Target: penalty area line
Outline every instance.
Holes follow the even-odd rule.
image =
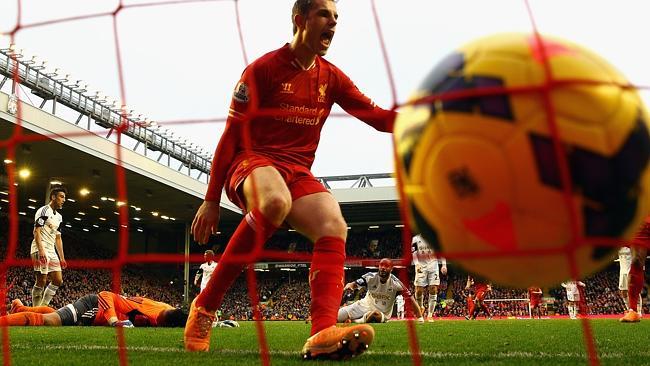
[[[586,359],[586,353],[572,352],[536,352],[516,351],[493,353],[492,354],[475,352],[428,352],[426,351],[419,354],[424,358],[431,359],[445,359],[454,358],[458,359],[484,357],[495,359],[550,359],[577,358]],[[108,350],[118,350],[118,346],[92,345],[46,345],[38,348],[44,350],[55,350],[86,351],[99,350],[103,351]],[[127,346],[125,351],[130,352],[177,353],[187,353],[182,347]],[[231,355],[257,355],[260,351],[252,350],[230,349],[214,349],[211,353]],[[377,351],[369,350],[364,354],[371,355],[386,356],[411,357],[411,353],[404,351]],[[599,359],[618,359],[631,356],[624,353],[608,352],[599,354]],[[270,356],[300,356],[299,351],[271,350]],[[33,350],[31,346],[13,344],[10,349],[21,350]],[[650,357],[650,351],[635,353],[633,357]]]

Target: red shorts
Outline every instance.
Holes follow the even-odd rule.
[[[252,172],[255,169],[260,167],[269,166],[276,168],[283,178],[290,192],[293,202],[299,198],[310,194],[322,192],[329,192],[313,175],[309,169],[303,166],[288,163],[274,162],[270,159],[263,156],[251,154],[241,154],[234,159],[227,181],[226,192],[227,196],[232,202],[245,211],[247,209],[245,199],[241,188],[244,181]]]
[[[539,307],[540,303],[540,301],[538,300],[532,300],[531,298],[530,303],[531,308],[535,308]]]
[[[486,293],[485,291],[480,290],[476,292],[476,296],[475,297],[477,301],[483,301],[485,297]]]

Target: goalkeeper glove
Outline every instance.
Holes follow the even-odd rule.
[[[112,326],[117,327],[129,328],[133,328],[134,327],[133,323],[129,320],[122,320],[124,321],[119,321],[112,324]]]

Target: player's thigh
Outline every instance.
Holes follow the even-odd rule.
[[[266,210],[277,212],[288,211],[291,206],[291,195],[287,186],[282,176],[277,169],[271,166],[263,166],[254,169],[245,179],[243,183],[243,192],[248,210],[255,208],[260,209],[263,213],[267,214]]]
[[[440,282],[439,272],[436,270],[428,270],[426,271],[427,283],[429,287],[429,290],[432,294],[431,290],[434,285],[436,288],[436,294],[437,292],[437,286],[439,286]]]
[[[424,291],[424,287],[428,286],[427,276],[426,271],[422,271],[420,272],[416,272],[414,282],[415,287],[416,285],[416,290],[418,287],[423,291]]]
[[[47,276],[48,270],[47,261],[44,263],[40,263],[38,253],[31,253],[30,255],[33,265],[33,269],[35,273],[37,281],[37,283],[40,278],[43,281],[45,281]]]
[[[339,204],[330,193],[323,192],[319,192],[300,197],[293,202],[287,220],[293,228],[304,235],[313,242],[323,237],[328,236],[339,237],[345,240],[347,235],[347,224],[343,218]]]

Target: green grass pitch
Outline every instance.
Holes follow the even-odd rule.
[[[443,363],[457,365],[571,365],[588,364],[580,320],[548,320],[437,321],[433,323],[416,324],[423,366]],[[184,353],[182,341],[182,329],[133,328],[124,330],[128,349],[127,356],[130,365],[232,365],[240,366],[261,364],[255,322],[242,322],[240,328],[217,328],[213,330],[211,352],[202,354]],[[10,328],[11,365],[119,365],[115,329],[98,327],[65,327],[61,328],[31,327]],[[601,365],[646,365],[650,363],[650,320],[636,324],[620,324],[614,319],[591,320]],[[376,337],[369,351],[350,362],[359,365],[397,366],[413,364],[408,345],[406,322],[391,322],[375,325]],[[272,365],[304,365],[299,353],[309,331],[309,325],[302,322],[268,322],[264,325],[269,346]],[[316,361],[320,365],[339,363]]]

